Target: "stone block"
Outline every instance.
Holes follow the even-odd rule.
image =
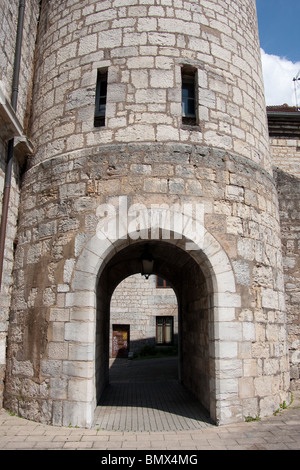
[[[168,184],[166,179],[152,178],[146,178],[144,182],[144,190],[149,193],[167,193],[168,188]]]
[[[239,186],[228,185],[226,188],[226,197],[231,200],[242,202],[243,202],[244,198],[244,188],[243,188]]]
[[[95,297],[94,292],[76,291],[78,292],[71,293],[67,293],[66,296],[66,307],[95,307]]]
[[[90,343],[73,343],[69,345],[69,359],[73,361],[93,361],[95,358],[95,348],[94,344]],[[67,357],[63,358],[67,360]]]
[[[237,283],[241,285],[251,286],[250,285],[251,280],[250,277],[250,267],[248,263],[243,261],[233,261],[233,266]]]
[[[51,377],[60,376],[60,375],[62,371],[62,361],[58,360],[43,360],[41,363],[41,371],[43,376],[47,377]]]
[[[160,69],[156,70],[151,70],[150,73],[150,86],[153,88],[162,88],[166,89],[170,88],[174,88],[174,74],[172,70],[163,70]]]
[[[175,141],[179,140],[179,133],[177,129],[174,129],[174,127],[165,125],[158,125],[157,128],[157,141],[164,141],[175,140]]]
[[[246,399],[254,397],[254,386],[253,379],[254,378],[250,377],[239,378],[239,394],[240,398],[245,399],[246,397]]]
[[[176,42],[176,38],[173,35],[166,32],[156,32],[158,31],[152,32],[152,31],[148,33],[148,40],[150,45],[161,46],[165,46],[163,47],[170,46],[175,46]]]
[[[77,377],[82,378],[93,379],[94,375],[94,366],[93,362],[73,361],[65,361],[64,360],[62,369],[64,374],[69,377]]]
[[[112,48],[117,47],[122,45],[122,31],[119,29],[111,29],[113,30],[102,31],[98,33],[98,44],[101,49]]]
[[[262,307],[270,309],[277,309],[279,308],[278,299],[278,292],[277,292],[272,289],[266,289],[262,288]]]
[[[79,48],[78,52],[79,56],[84,55],[86,55],[97,50],[97,46],[98,40],[97,34],[93,34],[87,36],[80,39],[79,44]]]
[[[69,183],[71,184],[66,184],[60,187],[60,198],[63,199],[71,198],[76,197],[85,196],[86,190],[86,184],[84,183]]]
[[[243,340],[247,342],[249,341],[254,342],[256,341],[256,332],[254,323],[250,322],[245,322],[245,320],[242,324],[243,334]]]
[[[143,32],[152,31],[156,31],[157,27],[157,19],[155,18],[144,18],[140,17],[138,20],[138,22],[137,27],[138,31]]]
[[[128,59],[127,64],[128,68],[131,69],[139,69],[142,71],[145,69],[153,68],[154,66],[154,57],[148,56],[135,56],[137,57],[132,57]]]
[[[273,377],[267,376],[261,376],[263,377],[258,377],[254,378],[254,394],[262,397],[270,396],[272,395]]]
[[[91,427],[93,420],[94,404],[87,402],[81,402],[77,401],[64,401],[62,408],[62,426],[68,427],[70,426],[74,427],[78,426],[80,427],[87,428]]]
[[[243,259],[251,261],[254,259],[255,254],[255,249],[256,245],[255,240],[253,240],[249,238],[240,238],[237,245],[238,247],[238,253]],[[257,249],[256,251],[258,251],[260,247],[257,244]]]
[[[61,47],[57,52],[57,56],[56,61],[57,59],[57,65],[60,65],[65,62],[76,57],[76,51],[77,47],[76,43],[71,43]]]
[[[72,341],[82,343],[93,343],[94,339],[95,332],[95,328],[94,323],[90,322],[73,321],[72,323],[65,323],[65,341]]]
[[[155,132],[154,125],[140,125],[136,124],[138,125],[129,126],[126,128],[117,130],[115,137],[116,137],[116,141],[126,142],[139,141],[143,141],[147,140],[152,141],[154,140]]]
[[[0,365],[6,363],[6,343],[7,331],[6,333],[7,324],[5,329],[4,327],[0,333]]]
[[[242,341],[242,323],[240,322],[216,322],[214,327],[215,337],[214,339],[217,341],[235,341],[237,342]]]
[[[215,357],[221,359],[234,359],[237,357],[238,347],[238,343],[234,341],[224,341],[220,342],[217,342],[215,346]]]
[[[66,379],[58,378],[51,378],[50,381],[49,392],[50,398],[52,398],[58,400],[65,400],[67,397],[67,389],[68,383]]]
[[[216,395],[217,399],[222,400],[226,400],[232,398],[236,398],[238,397],[239,387],[239,379],[237,378],[233,378],[229,379],[225,379],[218,381],[216,391]]]
[[[154,89],[148,88],[150,89],[138,89],[136,92],[135,99],[136,97],[136,103],[149,104],[165,104],[166,100],[166,90],[160,89]]]
[[[214,321],[219,322],[230,322],[234,320],[235,320],[235,308],[217,308],[215,314]]]
[[[258,368],[257,361],[254,359],[244,359],[243,362],[243,375],[246,377],[256,377],[258,374]]]
[[[110,102],[115,103],[121,103],[125,101],[126,99],[126,93],[127,89],[125,84],[119,83],[113,83],[108,85],[107,98]]]
[[[49,342],[48,347],[48,358],[51,360],[60,360],[67,359],[68,357],[68,344],[65,342]]]
[[[76,402],[90,402],[93,400],[95,391],[94,390],[94,380],[84,379],[69,379],[68,384],[68,398],[72,400],[76,400]]]

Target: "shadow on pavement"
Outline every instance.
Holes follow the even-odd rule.
[[[125,431],[150,431],[183,430],[198,429],[213,425],[206,411],[186,388],[178,382],[178,360],[176,356],[171,358],[153,359],[135,361],[123,359],[117,359],[111,362],[110,373],[110,383],[105,390],[96,411],[95,426],[101,429]]]

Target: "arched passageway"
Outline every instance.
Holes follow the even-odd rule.
[[[211,423],[207,413],[195,398],[179,381],[178,340],[178,304],[176,295],[169,281],[153,274],[146,278],[139,273],[126,278],[117,286],[112,296],[110,305],[109,354],[109,383],[102,394],[96,410],[94,428],[118,431],[177,431],[203,428]]]
[[[86,422],[89,426],[94,423],[95,411],[99,411],[97,405],[109,381],[109,325],[111,296],[116,286],[126,277],[141,272],[140,257],[147,243],[155,260],[154,272],[171,283],[177,296],[179,312],[179,379],[205,409],[214,423],[219,424],[225,423],[239,399],[237,384],[239,378],[235,375],[234,380],[228,380],[228,371],[234,370],[238,354],[236,338],[232,335],[227,336],[222,333],[231,330],[237,322],[235,308],[241,305],[240,295],[236,291],[235,280],[230,261],[222,247],[210,233],[205,230],[197,243],[192,243],[182,232],[166,240],[161,237],[156,239],[132,239],[126,232],[119,240],[100,239],[96,234],[85,244],[74,268],[72,286],[74,290],[68,297],[68,306],[83,304],[90,306],[91,315],[85,329],[80,328],[81,323],[74,324],[72,338],[69,334],[69,348],[77,347],[77,339],[79,335],[86,347],[94,373],[91,377],[78,377],[81,387],[85,387],[87,393],[82,401],[78,402],[77,409],[70,402],[70,409],[74,411],[74,416],[69,416],[69,421],[79,422],[78,412],[80,409],[80,422]]]
[[[216,422],[215,373],[214,323],[215,307],[215,296],[213,275],[203,251],[198,250],[189,252],[184,249],[184,240],[173,242],[161,240],[144,241],[140,240],[129,244],[121,250],[115,252],[100,274],[97,289],[96,355],[96,388],[97,404],[101,406],[101,398],[109,381],[109,365],[110,347],[109,343],[110,303],[112,295],[117,285],[124,279],[133,274],[141,272],[140,261],[147,242],[154,261],[154,273],[170,281],[178,300],[178,379],[193,395],[197,400],[208,412],[212,419]]]

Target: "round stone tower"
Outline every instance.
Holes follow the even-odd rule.
[[[57,2],[43,1],[37,46],[30,135],[36,151],[29,160],[22,187],[16,264],[8,346],[5,406],[23,416],[49,424],[92,426],[95,407],[101,406],[101,395],[108,381],[110,299],[116,286],[129,275],[141,272],[141,261],[146,250],[152,261],[151,272],[168,280],[176,292],[179,312],[179,378],[209,412],[213,421],[218,424],[242,421],[245,416],[269,415],[290,397],[280,236],[277,196],[272,175],[262,77],[255,0],[212,0],[208,3],[200,0],[61,0]]]

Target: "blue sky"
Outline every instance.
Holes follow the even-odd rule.
[[[300,81],[297,81],[296,94],[293,80],[300,71],[300,0],[256,0],[259,28],[260,40],[262,52],[262,60],[265,86],[265,90],[267,105],[273,105],[286,103],[292,106],[300,105]]]

